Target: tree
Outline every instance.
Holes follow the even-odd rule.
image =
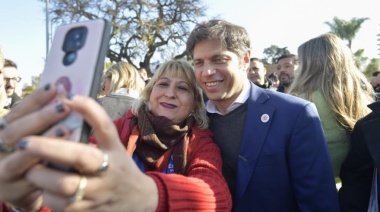
[[[276,64],[277,62],[277,58],[278,58],[283,55],[290,54],[289,49],[288,51],[287,47],[281,48],[276,45],[271,45],[270,47],[266,48],[265,48],[263,52],[264,56],[262,59],[263,63],[268,64]]]
[[[360,49],[356,51],[353,55],[356,65],[360,70],[363,70],[363,66],[367,63],[368,57],[363,56],[364,50],[365,49]]]
[[[349,21],[346,21],[337,17],[334,17],[332,22],[325,22],[325,24],[326,24],[330,27],[331,33],[333,33],[340,37],[341,39],[349,41],[348,42],[348,47],[351,48],[352,42],[352,41],[356,36],[357,33],[360,29],[362,24],[367,20],[369,20],[369,18],[353,18]]]
[[[178,47],[183,46],[192,26],[196,23],[198,18],[205,16],[206,7],[203,4],[202,0],[131,0],[127,1],[107,0],[50,0],[50,12],[52,23],[60,25],[66,23],[74,22],[91,19],[105,18],[111,21],[113,27],[111,35],[110,46],[107,56],[111,62],[117,62],[123,59],[132,64],[137,68],[143,67],[151,73],[149,64],[155,52],[168,46],[174,46]],[[187,56],[186,52],[179,55]]]
[[[372,58],[374,59],[371,59],[364,72],[364,73],[369,80],[372,78],[372,74],[376,71],[380,70],[379,67],[379,62],[377,58]]]

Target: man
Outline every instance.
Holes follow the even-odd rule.
[[[380,71],[375,71],[372,75],[373,77],[370,82],[370,83],[372,86],[374,90],[376,95],[376,99],[379,100],[380,100]]]
[[[250,61],[250,65],[248,69],[247,70],[247,76],[249,80],[258,86],[262,88],[266,88],[266,89],[271,87],[271,83],[267,80],[265,76],[267,71],[266,70],[263,63],[257,58],[251,58]]]
[[[294,74],[299,65],[299,61],[297,56],[293,54],[288,54],[290,55],[283,55],[277,59],[277,69],[279,73],[279,76],[280,84],[277,90],[277,91],[281,92],[286,93],[287,91],[294,79]]]
[[[221,20],[211,20],[197,25],[190,35],[187,42],[187,50],[192,55],[194,62],[196,79],[209,99],[206,105],[210,121],[210,128],[214,134],[214,139],[220,148],[223,161],[223,174],[229,186],[233,199],[233,211],[280,211],[284,212],[303,211],[339,211],[338,201],[332,167],[325,139],[318,114],[314,104],[296,97],[278,92],[271,89],[263,89],[253,85],[247,78],[246,71],[250,62],[250,41],[247,31],[243,28]]]
[[[7,100],[4,108],[9,109],[10,109],[18,103],[21,99],[17,94],[15,91],[18,81],[19,83],[21,79],[19,76],[17,68],[17,64],[11,60],[7,59],[5,59],[5,61],[3,71],[3,77],[5,85],[5,89],[7,97]]]

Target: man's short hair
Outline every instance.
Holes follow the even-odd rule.
[[[372,76],[375,77],[379,74],[380,74],[380,71],[376,71],[372,73]]]
[[[261,59],[254,57],[252,58],[250,58],[250,62],[256,61],[262,63],[263,63],[261,60]]]
[[[4,69],[6,67],[13,67],[17,69],[17,64],[13,61],[9,59],[5,59],[4,65]]]
[[[299,60],[297,55],[293,54],[285,54],[287,55],[283,55],[278,58],[277,59],[276,63],[277,63],[282,59],[289,58],[293,59],[294,64],[299,64]]]

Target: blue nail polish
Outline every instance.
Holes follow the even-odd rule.
[[[61,104],[60,104],[55,107],[57,111],[57,112],[61,112],[65,111],[65,109],[63,105]]]
[[[58,137],[63,137],[65,134],[63,130],[59,128],[55,130],[55,135]]]
[[[27,149],[28,143],[28,141],[26,140],[22,140],[18,142],[17,145],[18,149],[23,150]]]
[[[66,96],[67,99],[72,99],[74,95],[75,94],[69,93],[67,93]]]
[[[49,85],[51,84],[47,84],[44,86],[44,90],[47,91],[49,90],[51,86]]]

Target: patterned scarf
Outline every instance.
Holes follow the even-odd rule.
[[[174,172],[178,174],[184,174],[186,169],[187,155],[187,150],[189,142],[189,136],[191,133],[191,127],[195,121],[193,116],[189,116],[182,124],[176,124],[167,118],[162,116],[155,116],[151,113],[146,111],[143,106],[139,111],[138,115],[131,123],[130,129],[135,130],[138,125],[139,137],[135,141],[131,143],[131,137],[128,143],[128,146],[132,145],[136,147],[135,151],[140,158],[147,166],[147,171],[157,170],[162,171],[166,169],[171,155],[173,156]]]

